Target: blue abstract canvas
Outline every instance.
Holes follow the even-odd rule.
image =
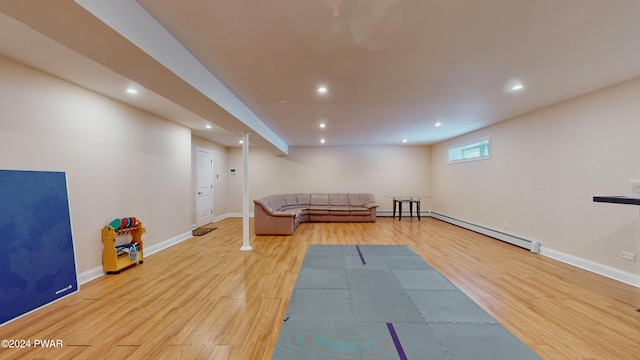
[[[61,172],[21,171],[0,170],[0,325],[78,290],[77,277],[67,189],[66,174]]]

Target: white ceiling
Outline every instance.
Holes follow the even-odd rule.
[[[396,145],[406,138],[409,144],[430,144],[640,76],[640,0],[277,0],[269,1],[233,0],[109,0],[11,0],[0,0],[0,53],[79,84],[146,109],[192,128],[196,135],[233,147],[243,132],[252,132],[252,144],[285,154],[287,146],[319,145],[320,138],[326,139],[326,145]],[[197,61],[196,80],[180,72],[180,50],[161,55],[174,42]],[[218,80],[241,102],[240,110],[229,104],[212,83]],[[135,82],[146,90],[135,99],[121,93],[125,82]],[[503,88],[511,79],[521,79],[526,88],[518,93],[506,93]],[[163,26],[167,33],[149,37],[150,21]],[[322,84],[330,89],[326,96],[315,94],[315,88]],[[77,3],[83,3],[112,27],[99,20]],[[219,124],[216,132],[203,129],[205,123]],[[146,10],[143,15],[127,9],[133,6]],[[318,128],[321,121],[327,124],[325,129]]]

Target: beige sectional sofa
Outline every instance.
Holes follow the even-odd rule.
[[[285,194],[271,195],[254,201],[254,225],[256,235],[291,235],[300,223],[305,222],[374,222],[376,218],[376,210],[377,206],[373,194],[367,193],[298,193],[296,194]]]

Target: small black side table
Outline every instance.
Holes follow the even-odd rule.
[[[402,218],[402,211],[403,203],[409,203],[410,216],[413,217],[413,206],[415,202],[416,208],[417,213],[418,221],[421,221],[420,213],[421,209],[421,198],[425,197],[427,196],[392,196],[390,195],[386,197],[392,198],[393,202],[393,218],[395,218],[396,210],[398,208],[399,220],[400,222]]]

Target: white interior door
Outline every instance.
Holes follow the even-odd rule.
[[[213,220],[213,153],[204,149],[196,148],[196,226],[199,227],[211,223]]]

